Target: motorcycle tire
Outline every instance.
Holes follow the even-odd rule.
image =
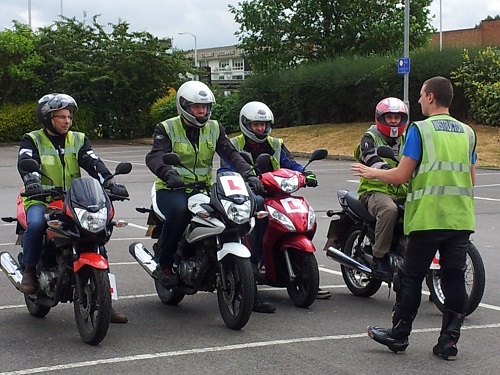
[[[155,279],[155,288],[158,296],[161,302],[167,305],[174,306],[178,305],[184,298],[186,295],[175,290],[175,288],[171,289],[167,289],[159,280]]]
[[[341,265],[341,271],[345,284],[353,295],[363,297],[369,297],[375,294],[380,288],[383,281],[375,278],[361,271]],[[341,249],[343,253],[351,257],[359,262],[368,266],[364,260],[356,256],[356,247],[360,238],[361,230],[357,227],[351,227],[348,232],[345,246]],[[366,236],[362,241],[369,241]]]
[[[83,341],[91,345],[98,345],[105,337],[109,328],[111,313],[111,302],[110,283],[107,270],[97,269],[89,266],[85,266],[78,271],[78,278],[80,285],[83,300],[79,300],[78,293],[75,293],[74,308],[75,319],[79,333]]]
[[[253,307],[255,292],[254,280],[251,263],[249,258],[242,258],[229,254],[224,257],[221,261],[221,266],[225,272],[220,273],[224,279],[217,288],[217,296],[219,309],[223,320],[227,327],[234,330],[238,330],[244,327],[247,323],[251,315]],[[226,284],[226,289],[223,288]]]
[[[315,302],[319,287],[319,271],[317,261],[313,253],[308,253],[298,249],[289,249],[288,253],[293,271],[295,275],[295,279],[291,281],[288,275],[286,277],[286,285],[288,294],[294,305],[303,308],[307,308]]]
[[[480,253],[471,241],[467,250],[466,263],[465,278],[467,297],[467,302],[465,314],[467,316],[474,312],[479,305],[483,296],[485,287],[485,268]],[[442,313],[445,311],[444,300],[444,295],[441,284],[440,270],[436,269],[430,269],[427,274],[426,281],[430,294],[430,299]]]
[[[41,305],[37,304],[35,295],[24,294],[25,302],[28,310],[31,315],[38,318],[43,318],[50,312],[51,308],[51,307]]]

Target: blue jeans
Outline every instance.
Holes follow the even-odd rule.
[[[44,235],[47,228],[46,219],[45,221],[44,215],[46,211],[46,206],[43,204],[32,204],[27,211],[27,227],[23,235],[22,245],[23,249],[23,262],[25,266],[36,266],[40,258]]]
[[[162,269],[168,268],[172,268],[174,260],[174,255],[177,249],[178,243],[182,236],[185,228],[190,223],[191,215],[187,207],[187,200],[191,194],[186,193],[183,191],[173,191],[162,189],[156,192],[157,206],[165,217],[165,221],[162,230],[158,243],[159,247],[159,254],[155,254],[158,259],[159,264]]]

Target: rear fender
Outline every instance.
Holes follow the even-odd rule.
[[[109,268],[108,262],[101,254],[93,253],[82,253],[79,258],[73,264],[73,271],[76,272],[81,268],[86,265],[99,269],[105,270]]]
[[[248,248],[244,245],[240,243],[234,242],[226,242],[228,243],[224,243],[221,250],[217,251],[217,257],[218,261],[221,261],[226,255],[231,254],[241,258],[250,258],[251,254]]]

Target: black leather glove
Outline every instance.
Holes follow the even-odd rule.
[[[109,189],[112,194],[115,195],[123,197],[129,197],[129,194],[126,188],[123,184],[117,183],[115,179],[111,178],[110,180],[105,181],[104,185],[103,185],[105,189]]]
[[[167,185],[167,187],[172,189],[175,188],[181,187],[185,185],[184,182],[178,173],[178,172],[172,169],[167,172],[165,177],[163,179]]]
[[[316,176],[313,172],[305,170],[303,173],[305,175],[306,179],[306,186],[311,187],[316,187],[318,184]]]
[[[251,175],[246,178],[246,179],[250,187],[254,193],[254,194],[259,195],[263,195],[265,191],[264,186],[258,177],[254,176],[255,175]]]
[[[41,181],[39,176],[33,173],[27,173],[23,178],[24,183],[25,187],[25,193],[27,196],[31,196],[44,193],[44,189],[42,188]]]

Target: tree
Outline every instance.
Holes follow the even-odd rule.
[[[41,84],[41,80],[35,75],[35,69],[43,63],[43,59],[35,52],[35,37],[30,28],[26,25],[22,24],[17,21],[13,21],[14,25],[12,30],[6,29],[0,33],[0,103],[4,104],[8,102],[16,103],[20,103],[25,100],[32,100],[33,88]]]
[[[255,71],[267,71],[294,66],[305,63],[326,60],[345,54],[358,55],[383,54],[403,50],[404,16],[404,0],[244,0],[239,3],[241,10],[229,4],[230,11],[241,28],[236,33],[241,47]],[[410,4],[410,48],[417,48],[427,44],[434,29],[430,25],[430,5],[432,0],[412,0]]]
[[[98,16],[94,16],[91,23],[81,22],[74,19],[64,19],[39,30],[37,49],[45,58],[45,64],[37,71],[45,83],[42,92],[65,92],[75,97],[79,104],[91,109],[94,115],[94,123],[99,129],[99,135],[106,138],[130,138],[144,135],[144,118],[148,116],[149,109],[156,99],[164,95],[170,87],[178,87],[180,80],[179,71],[189,71],[189,63],[181,52],[171,49],[171,40],[158,38],[147,32],[129,32],[129,23],[123,22],[107,25],[112,28],[109,33],[97,21]]]

